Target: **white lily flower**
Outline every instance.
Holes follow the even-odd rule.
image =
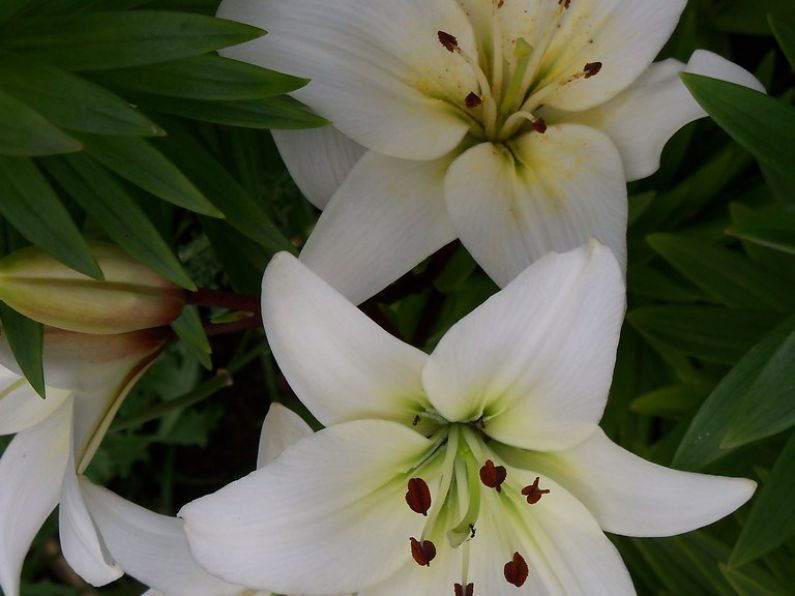
[[[129,390],[155,357],[165,340],[160,333],[149,331],[113,336],[92,336],[49,329],[45,337],[45,374],[48,388],[46,401],[39,398],[24,378],[0,365],[0,435],[16,434],[0,458],[0,586],[5,596],[17,596],[24,559],[34,537],[52,511],[59,505],[59,526],[63,555],[72,568],[90,584],[103,585],[120,577],[122,572],[105,548],[95,526],[78,482],[78,475],[86,469],[109,425]],[[8,350],[2,350],[2,358],[9,360]]]
[[[274,462],[216,493],[187,505],[181,512],[193,555],[211,574],[252,587],[267,586],[283,593],[355,592],[362,596],[454,593],[458,596],[513,594],[632,594],[634,589],[622,559],[603,531],[632,536],[668,536],[701,527],[729,514],[749,499],[756,487],[753,481],[679,472],[644,461],[611,442],[597,426],[606,403],[624,311],[624,286],[621,268],[609,249],[593,242],[589,247],[540,259],[505,288],[450,329],[430,356],[390,336],[295,258],[278,254],[269,265],[263,285],[263,314],[270,344],[282,371],[300,399],[327,428],[287,448]]]
[[[225,582],[208,574],[192,559],[181,519],[158,514],[144,509],[81,477],[81,486],[95,522],[109,552],[124,571],[152,589],[146,592],[146,596],[272,596],[272,591],[258,591]],[[283,406],[274,403],[266,417],[262,430],[257,468],[276,459],[287,447],[312,434],[311,428],[298,416]]]
[[[685,69],[763,90],[752,74],[714,54],[698,51],[687,66],[674,60],[651,64],[678,22],[686,0],[223,0],[218,15],[265,28],[269,35],[224,52],[233,58],[305,76],[312,82],[294,95],[333,123],[333,129],[273,132],[281,153],[299,188],[324,211],[300,258],[355,303],[364,301],[450,241],[459,238],[486,272],[502,287],[546,252],[572,250],[594,237],[611,248],[623,265],[626,251],[627,201],[625,182],[648,176],[658,168],[662,148],[677,129],[706,114],[693,100],[677,75]]]

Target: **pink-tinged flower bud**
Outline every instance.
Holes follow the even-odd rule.
[[[185,300],[185,292],[167,279],[135,260],[120,248],[106,244],[92,244],[92,251],[104,275],[104,280],[95,280],[69,268],[36,248],[32,247],[18,250],[0,261],[0,300],[27,317],[51,327],[87,334],[118,334],[169,325],[181,314]]]

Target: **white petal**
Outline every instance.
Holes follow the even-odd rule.
[[[0,435],[14,434],[34,426],[48,417],[69,397],[70,391],[48,388],[46,400],[41,398],[24,378],[0,365]]]
[[[485,494],[481,507],[483,512],[478,524],[476,537],[471,541],[470,581],[484,594],[512,594],[515,589],[504,580],[503,567],[517,551],[525,560],[530,570],[527,583],[521,589],[520,593],[577,596],[601,595],[620,596],[635,594],[632,582],[618,552],[583,505],[551,480],[541,478],[540,487],[551,490],[537,504],[529,505],[521,495],[514,494],[510,505],[506,504],[507,499],[493,491]],[[508,478],[522,487],[532,483],[536,476],[526,472],[508,468]]]
[[[456,235],[446,211],[444,200],[444,176],[450,161],[405,161],[368,153],[357,164],[331,200],[302,251],[301,260],[356,304],[361,303],[409,271],[427,257],[454,239]]]
[[[138,506],[81,477],[80,484],[93,517],[109,551],[125,572],[143,583],[171,596],[217,596],[242,593],[242,587],[226,583],[208,574],[195,562],[190,553],[183,527],[183,520],[154,513]]]
[[[550,252],[563,252],[574,249],[594,238],[611,248],[621,263],[625,263],[627,212],[626,188],[620,155],[606,135],[582,125],[563,124],[550,127],[545,134],[527,134],[511,145],[512,151],[500,145],[481,144],[466,152],[453,163],[447,175],[445,193],[449,215],[463,243],[482,267],[500,286],[504,286],[537,259]]]
[[[503,442],[528,449],[555,450],[572,446],[587,438],[595,429],[606,403],[624,311],[624,281],[616,260],[607,248],[593,244],[563,255],[552,254],[540,260],[509,285],[451,328],[439,343],[424,371],[423,379],[430,401],[445,418],[452,421],[484,420],[486,434]]]
[[[657,171],[664,146],[677,130],[689,123],[708,115],[692,97],[678,75],[684,71],[729,81],[763,91],[763,87],[753,75],[744,69],[715,54],[705,51],[696,51],[687,66],[673,59],[654,64],[630,87],[612,100],[591,110],[579,113],[555,113],[552,118],[581,123],[602,130],[614,141],[623,158],[627,179],[631,181],[646,177]]]
[[[259,443],[257,468],[261,468],[275,459],[288,447],[313,434],[311,427],[299,416],[287,408],[277,403],[272,403],[263,424]]]
[[[349,139],[330,125],[322,128],[302,130],[273,130],[272,135],[282,158],[296,184],[308,200],[321,209],[325,208],[329,200],[341,185],[353,167],[365,152],[364,148]]]
[[[465,15],[454,0],[435,0],[431,2],[395,2],[391,0],[338,0],[332,3],[325,0],[292,0],[288,2],[273,0],[225,0],[219,10],[219,16],[260,26],[270,32],[267,36],[223,52],[228,56],[311,79],[311,84],[292,94],[330,120],[341,132],[361,145],[384,154],[406,159],[434,159],[449,153],[466,134],[469,124],[456,110],[438,97],[448,96],[460,102],[478,86],[474,74],[460,57],[446,50],[438,41],[438,31],[445,31],[457,36],[461,46],[475,54],[473,33]]]
[[[36,534],[60,499],[64,474],[67,466],[72,408],[70,400],[40,424],[18,434],[6,448],[0,460],[0,550],[0,585],[6,596],[18,596],[21,569],[27,552]]]
[[[589,109],[612,98],[636,80],[652,62],[674,30],[687,0],[574,0],[564,16],[561,27],[545,55],[540,71],[544,76],[537,86],[552,89],[552,93],[544,97],[542,103],[555,108],[573,111]],[[597,62],[602,64],[601,72],[590,78],[581,78],[569,84],[560,84],[570,77],[583,72],[586,64]]]
[[[331,427],[290,447],[274,462],[214,494],[187,505],[181,512],[193,554],[208,571],[227,580],[262,589],[269,588],[279,593],[323,593],[363,589],[392,575],[410,559],[410,536],[418,536],[426,519],[410,510],[405,501],[407,473],[426,456],[432,444],[418,433],[395,423],[376,421],[357,421]]]
[[[61,547],[64,557],[74,571],[92,586],[103,586],[114,581],[123,575],[123,571],[116,563],[108,552],[89,512],[80,487],[75,469],[73,446],[70,450],[68,465],[63,484],[63,491],[59,508],[59,530]]]
[[[282,371],[298,397],[323,424],[328,425],[353,419],[378,418],[398,420],[408,424],[427,402],[422,394],[421,373],[428,356],[388,334],[299,261],[285,252],[273,258],[266,271],[263,282],[263,319],[270,346]]]
[[[575,495],[592,513],[605,531],[630,536],[670,536],[690,531],[712,523],[730,514],[751,498],[757,485],[751,480],[721,477],[677,471],[645,461],[611,442],[600,429],[588,440],[568,451],[541,455],[528,460],[538,472],[549,475]]]

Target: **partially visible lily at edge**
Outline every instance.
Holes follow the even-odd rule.
[[[210,575],[200,567],[191,555],[181,519],[158,514],[147,510],[125,500],[104,488],[92,484],[82,477],[80,483],[94,519],[109,551],[125,572],[151,588],[144,596],[276,596],[269,590],[255,590],[223,581]],[[273,403],[262,427],[257,469],[277,458],[287,447],[312,434],[311,428],[298,416],[283,406]]]
[[[224,52],[229,57],[306,76],[312,82],[293,95],[329,120],[333,126],[311,131],[273,131],[282,156],[303,193],[324,211],[300,258],[356,304],[364,301],[456,237],[501,287],[547,252],[572,250],[594,236],[612,249],[623,265],[626,251],[627,203],[626,183],[656,172],[664,144],[682,126],[705,115],[678,78],[684,70],[764,90],[749,72],[708,51],[696,51],[688,65],[672,60],[651,64],[676,27],[686,1],[675,0],[223,0],[218,16],[263,27],[269,35]]]
[[[86,581],[95,586],[104,585],[120,577],[123,571],[108,553],[93,521],[90,510],[77,478],[87,468],[118,409],[131,388],[159,354],[168,337],[163,328],[116,335],[87,335],[49,328],[45,330],[44,351],[45,378],[48,388],[46,400],[39,397],[25,379],[15,372],[0,364],[0,435],[16,435],[0,457],[0,586],[6,596],[18,596],[23,561],[34,537],[52,511],[58,506],[61,549],[66,561]],[[3,341],[0,347],[0,362],[12,369],[16,366],[7,344]]]
[[[193,555],[207,571],[230,582],[292,594],[356,592],[361,596],[560,594],[634,594],[633,584],[619,554],[603,532],[632,536],[670,536],[705,526],[733,512],[750,498],[756,488],[753,481],[680,472],[644,461],[610,441],[598,425],[607,401],[625,305],[623,271],[610,250],[594,242],[573,252],[545,256],[446,333],[430,356],[389,335],[295,258],[281,253],[270,262],[263,283],[263,313],[268,340],[279,366],[299,398],[326,428],[286,448],[280,457],[249,476],[184,507],[180,513]]]

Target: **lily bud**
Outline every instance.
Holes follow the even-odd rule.
[[[104,280],[96,280],[75,271],[34,247],[18,250],[0,261],[0,300],[27,317],[51,327],[87,334],[119,334],[168,325],[180,315],[185,302],[185,292],[167,279],[135,260],[120,248],[106,244],[92,244],[92,251],[104,275]]]

